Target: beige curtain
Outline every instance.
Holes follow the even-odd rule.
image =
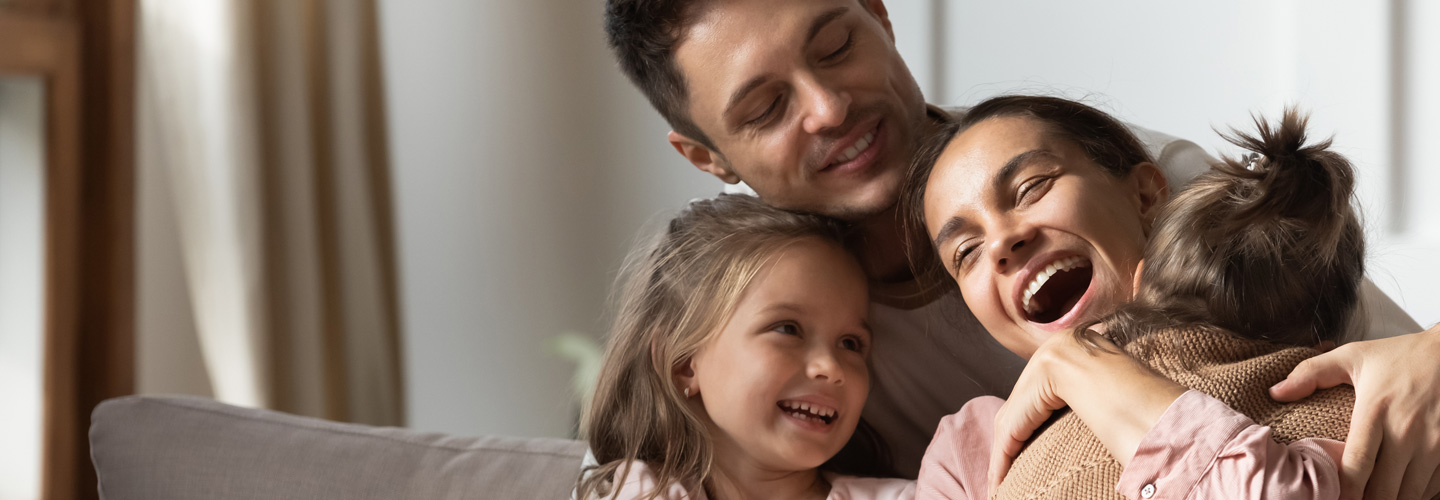
[[[153,162],[171,190],[184,274],[205,370],[217,400],[320,417],[379,425],[403,424],[394,248],[375,7],[372,0],[141,0],[139,113],[142,161]]]

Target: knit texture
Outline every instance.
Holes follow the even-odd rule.
[[[1124,350],[1164,376],[1184,386],[1206,393],[1260,424],[1272,427],[1274,440],[1284,443],[1314,437],[1344,440],[1347,435],[1354,401],[1354,388],[1343,386],[1319,391],[1307,399],[1291,404],[1278,403],[1269,397],[1267,389],[1282,380],[1303,360],[1319,354],[1315,349],[1276,345],[1267,342],[1240,338],[1228,333],[1193,330],[1166,330],[1148,335],[1127,345]],[[1115,490],[1123,469],[1097,438],[1075,414],[1066,410],[1040,430],[1018,457],[992,499],[1125,499]]]

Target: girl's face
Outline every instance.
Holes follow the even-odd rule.
[[[1133,277],[1147,237],[1148,221],[1168,193],[1163,175],[1150,162],[1137,165],[1128,176],[1116,177],[1088,158],[1077,144],[1052,134],[1044,123],[1027,117],[997,117],[980,122],[956,137],[941,154],[928,181],[923,206],[927,230],[949,274],[957,282],[967,305],[994,337],[1012,351],[1027,359],[1053,333],[1106,313],[1131,296]]]
[[[762,270],[743,293],[734,312],[717,335],[704,345],[690,361],[676,372],[681,386],[699,389],[691,402],[703,405],[721,464],[743,462],[762,470],[799,471],[817,467],[839,452],[855,429],[868,392],[868,360],[871,336],[867,321],[868,298],[865,278],[856,260],[835,244],[815,238],[804,238],[784,247],[770,266]]]

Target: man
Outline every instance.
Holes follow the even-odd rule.
[[[947,117],[946,111],[928,105],[895,47],[893,31],[882,0],[607,0],[607,33],[621,67],[671,125],[670,144],[693,165],[729,184],[746,183],[762,200],[777,207],[826,215],[855,225],[854,247],[872,284],[872,324],[878,335],[872,356],[872,392],[864,416],[893,447],[897,468],[912,478],[938,420],[978,394],[1007,395],[1024,362],[992,341],[953,293],[937,297],[914,283],[895,205],[917,139]],[[1298,369],[1284,397],[1301,397],[1316,384],[1355,383],[1361,399],[1344,466],[1347,493],[1358,497],[1380,450],[1379,464],[1369,493],[1385,499],[1426,488],[1440,463],[1440,413],[1431,408],[1440,397],[1426,378],[1434,375],[1440,329],[1423,334],[1350,345]],[[1192,143],[1140,131],[1174,186],[1207,167],[1208,156]],[[1391,331],[1416,332],[1420,328],[1401,313],[1379,316]],[[1410,392],[1423,393],[1418,402],[1402,407],[1385,405]],[[1409,382],[1401,392],[1381,387],[1392,376]]]

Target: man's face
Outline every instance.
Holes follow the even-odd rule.
[[[924,125],[926,108],[919,88],[897,52],[886,12],[881,0],[719,0],[703,8],[676,50],[676,60],[687,82],[691,118],[713,141],[715,151],[672,132],[671,143],[698,167],[730,183],[744,181],[771,205],[854,221],[877,215],[894,206],[912,151],[914,138]]]

